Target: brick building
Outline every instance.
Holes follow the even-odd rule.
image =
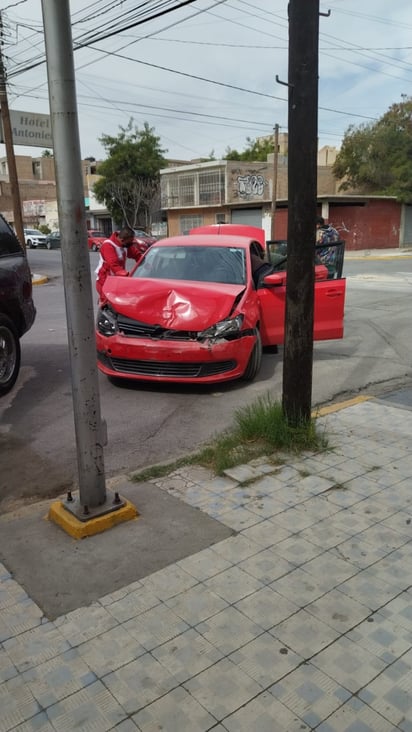
[[[276,177],[275,239],[287,239],[288,195],[288,179],[287,134],[281,140],[277,155],[268,155],[266,162],[250,162],[222,160],[175,166],[161,171],[161,184],[162,208],[167,216],[169,236],[187,233],[192,227],[220,223],[243,223],[264,228],[267,240],[271,238],[273,182]],[[335,148],[326,146],[318,151],[318,214],[337,227],[346,243],[346,249],[395,248],[412,246],[412,206],[398,203],[396,199],[386,196],[369,196],[339,191],[340,182],[333,177],[332,168],[337,152]]]

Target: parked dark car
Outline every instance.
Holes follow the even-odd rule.
[[[32,297],[32,278],[26,255],[15,234],[2,215],[0,215],[0,397],[10,391],[16,382],[19,373],[21,356],[20,339],[26,331],[30,329],[35,319],[36,312]]]
[[[48,250],[56,248],[60,248],[61,244],[61,242],[60,231],[57,230],[52,232],[46,236],[46,241],[45,245]]]

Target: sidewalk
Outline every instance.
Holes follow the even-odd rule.
[[[412,730],[412,573],[411,542],[412,494],[412,391],[407,390],[360,402],[318,418],[320,429],[325,428],[332,449],[322,454],[306,454],[277,466],[265,459],[230,470],[222,479],[194,466],[155,481],[152,487],[211,517],[233,533],[226,537],[163,568],[50,621],[4,565],[0,565],[0,732],[103,732],[107,730],[153,732],[226,732],[387,732]],[[89,578],[110,568],[111,563],[94,536],[80,543],[89,551]],[[70,548],[70,567],[60,550],[59,527],[50,527],[57,539],[48,551],[62,555],[60,572],[67,577],[68,596],[79,543],[64,537]],[[38,576],[29,532],[25,539],[36,582],[54,579]],[[130,545],[124,541],[124,525],[111,530],[126,556]],[[144,525],[144,514],[128,528],[138,533]],[[140,561],[130,551],[130,563]],[[8,526],[0,519],[0,532]]]

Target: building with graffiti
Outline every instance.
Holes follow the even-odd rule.
[[[287,148],[281,148],[276,156],[272,154],[268,155],[266,162],[215,160],[172,166],[161,171],[161,207],[167,222],[168,236],[188,233],[191,228],[212,224],[232,223],[254,225],[265,230],[266,239],[287,239],[288,211],[288,165]],[[412,246],[412,206],[400,203],[392,196],[367,196],[355,191],[339,191],[340,183],[333,175],[332,168],[337,153],[334,148],[325,147],[318,150],[318,178],[317,183],[318,213],[337,228],[345,241],[347,249],[397,248]]]

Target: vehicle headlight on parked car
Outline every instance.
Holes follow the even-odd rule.
[[[117,321],[117,317],[113,311],[106,307],[107,308],[100,308],[97,315],[97,328],[100,333],[105,336],[112,336],[116,334],[118,329]]]
[[[214,338],[236,338],[240,333],[244,318],[243,314],[240,314],[235,317],[223,320],[211,326],[203,331],[199,332],[199,339]]]

